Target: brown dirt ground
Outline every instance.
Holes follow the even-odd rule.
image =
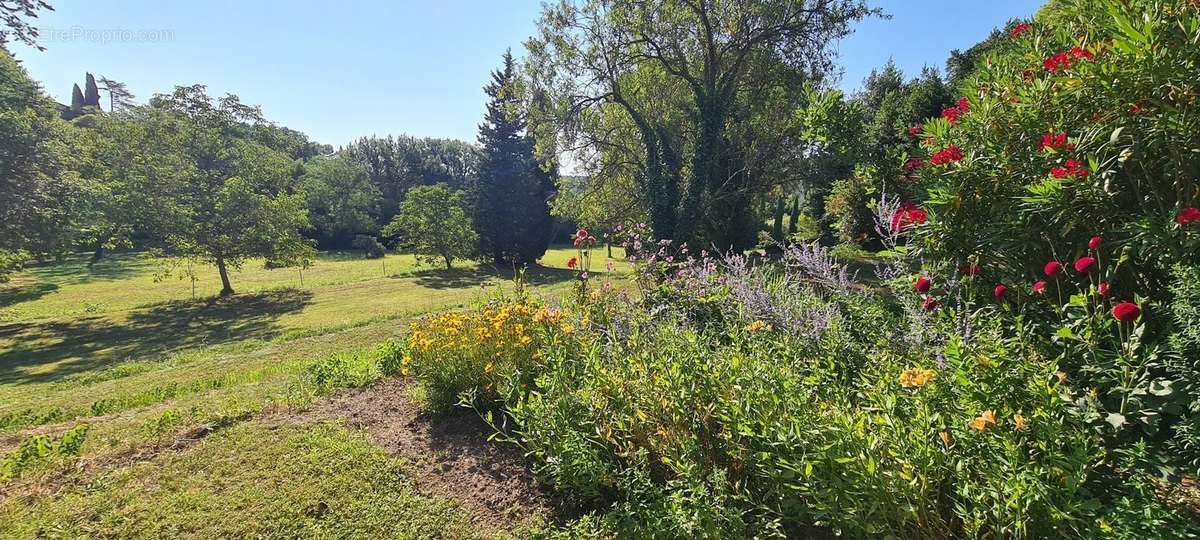
[[[406,471],[420,493],[456,502],[472,515],[476,524],[487,530],[500,531],[535,522],[549,515],[550,503],[528,469],[521,452],[515,445],[487,440],[493,431],[475,412],[467,410],[453,416],[432,418],[425,416],[408,400],[408,381],[404,379],[386,379],[368,387],[346,390],[321,399],[306,411],[280,409],[263,413],[257,420],[268,426],[294,425],[325,421],[341,421],[351,428],[364,430],[374,443],[382,447],[390,454],[410,462],[412,466]]]

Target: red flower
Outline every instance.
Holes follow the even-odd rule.
[[[1194,222],[1200,221],[1200,209],[1193,207],[1188,207],[1180,211],[1176,218],[1176,222],[1181,226],[1186,226]]]
[[[567,266],[569,269],[573,269],[576,267],[577,263],[577,258],[575,257],[570,257],[567,262]]]
[[[1020,23],[1013,28],[1010,32],[1011,37],[1015,38],[1027,31],[1031,28],[1030,24],[1026,23]]]
[[[1098,292],[1101,297],[1108,297],[1110,290],[1110,285],[1106,282],[1100,282],[1098,285]]]
[[[969,101],[965,98],[960,98],[957,103],[957,105],[960,114],[964,114],[970,111],[969,105]]]
[[[1096,259],[1090,256],[1085,256],[1075,260],[1074,267],[1076,272],[1084,274],[1092,272],[1095,268],[1097,263]]]
[[[908,133],[915,136],[921,132],[924,128],[924,124],[917,124],[908,128]]]
[[[1065,167],[1059,166],[1052,167],[1051,174],[1056,178],[1062,178],[1072,176],[1083,178],[1089,176],[1090,172],[1085,166],[1082,161],[1074,159],[1067,159],[1064,163]]]
[[[1045,294],[1045,290],[1047,286],[1047,282],[1043,281],[1038,281],[1033,284],[1032,290],[1034,293],[1041,294]]]
[[[580,239],[584,239],[588,237],[588,233],[585,228],[581,228],[577,231],[576,236],[576,238]]]
[[[1042,135],[1042,139],[1039,145],[1039,150],[1043,150],[1048,147],[1055,149],[1061,149],[1067,145],[1067,132],[1062,132],[1057,134],[1050,132]]]
[[[1062,273],[1062,266],[1060,262],[1056,261],[1050,261],[1044,265],[1043,271],[1046,277],[1059,277]]]
[[[931,296],[928,296],[923,300],[922,307],[925,311],[931,311],[937,307],[938,303],[937,299]]]
[[[994,296],[997,300],[1002,299],[1005,295],[1007,291],[1007,286],[1002,283],[996,285],[993,292]]]
[[[1130,322],[1136,320],[1141,314],[1140,308],[1136,303],[1128,302],[1121,302],[1112,309],[1112,314],[1114,318],[1122,322]]]
[[[1066,70],[1071,68],[1071,58],[1066,52],[1060,52],[1044,60],[1043,65],[1046,70],[1052,73],[1055,73]]]
[[[1095,250],[1101,245],[1103,240],[1101,236],[1094,236],[1089,240],[1088,245],[1089,249]]]
[[[575,238],[573,243],[575,247],[580,247],[583,241],[583,239],[579,238]]]
[[[1069,52],[1070,56],[1075,59],[1089,59],[1089,60],[1094,58],[1094,54],[1087,50],[1079,47],[1073,47]]]
[[[942,165],[962,160],[963,156],[960,148],[956,145],[950,145],[931,156],[930,162],[934,165]]]
[[[1137,114],[1141,112],[1142,108],[1140,101],[1139,103],[1135,103],[1130,106],[1129,111],[1132,114]]]
[[[944,109],[941,115],[942,118],[946,119],[949,123],[954,124],[958,119],[960,112],[957,107],[949,107]]]
[[[920,276],[915,283],[915,289],[921,293],[925,293],[929,291],[932,283],[930,279],[924,276]]]
[[[924,166],[924,161],[920,158],[912,157],[907,160],[904,167],[907,173]]]
[[[891,223],[893,231],[900,231],[912,224],[924,224],[927,220],[927,212],[914,206],[910,203],[905,203],[893,214]]]

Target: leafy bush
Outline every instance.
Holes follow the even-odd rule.
[[[386,248],[378,239],[373,236],[367,235],[356,235],[352,242],[352,248],[364,251],[364,256],[368,259],[374,259],[383,258],[386,254]]]
[[[31,436],[25,439],[0,462],[0,481],[8,480],[16,477],[29,468],[52,459],[68,459],[78,456],[85,441],[89,430],[89,424],[79,424],[63,433],[57,440],[49,435],[40,434]]]
[[[1116,536],[1186,537],[1197,532],[1184,515],[1157,499],[1144,464],[1154,459],[1142,444],[1107,450],[1107,433],[1095,428],[1089,387],[1009,330],[1010,320],[988,309],[972,315],[966,327],[955,310],[912,310],[905,293],[899,299],[860,290],[822,247],[796,246],[784,252],[781,264],[754,265],[741,256],[695,258],[665,249],[642,249],[643,294],[636,301],[602,291],[578,299],[557,324],[541,327],[539,348],[495,353],[491,342],[458,337],[476,315],[458,315],[417,329],[408,347],[425,347],[418,379],[449,397],[500,387],[487,398],[502,400],[515,437],[531,457],[539,477],[586,507],[608,509],[574,525],[573,534],[648,538],[793,537],[821,534],[918,538]],[[495,361],[515,367],[497,371]],[[419,364],[415,354],[404,366]]]
[[[463,313],[452,312],[413,323],[406,343],[402,346],[392,344],[381,350],[380,362],[387,369],[397,369],[402,375],[414,377],[418,383],[418,402],[430,412],[444,413],[461,402],[480,408],[490,408],[501,399],[528,386],[538,359],[538,349],[546,332],[553,328],[562,333],[574,332],[574,325],[563,320],[563,312],[543,307],[529,300],[519,299],[510,301],[493,302],[477,310]]]
[[[1200,185],[1195,181],[1200,167],[1200,122],[1194,113],[1196,90],[1177,83],[1200,76],[1200,50],[1194,44],[1200,9],[1189,1],[1066,0],[1049,5],[1031,22],[1012,26],[1008,38],[966,84],[966,98],[922,126],[919,134],[925,154],[911,187],[923,207],[907,202],[892,220],[892,229],[912,234],[914,250],[898,249],[896,253],[920,255],[925,275],[942,284],[920,301],[968,329],[982,308],[1028,349],[1055,361],[1076,385],[1090,391],[1079,398],[1080,415],[1103,434],[1106,448],[1129,453],[1138,444],[1149,443],[1145,468],[1171,474],[1186,462],[1163,440],[1183,438],[1193,423],[1185,410],[1195,406],[1196,363],[1173,359],[1189,357],[1185,335],[1166,314],[1173,307],[1172,268],[1200,264]],[[916,211],[920,220],[905,219]]]

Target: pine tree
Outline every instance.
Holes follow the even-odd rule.
[[[554,188],[551,174],[542,170],[533,154],[534,144],[526,130],[515,63],[510,51],[503,55],[503,67],[493,72],[491,81],[484,89],[490,99],[484,122],[480,125],[478,141],[482,147],[482,158],[474,192],[475,206],[475,227],[480,239],[480,254],[499,264],[527,264],[535,261],[544,254],[549,244],[552,226],[548,202]]]
[[[84,96],[78,84],[74,84],[73,87],[71,104],[69,110],[69,116],[74,117],[81,114],[84,106]]]
[[[86,77],[85,90],[83,98],[83,105],[86,107],[95,107],[98,109],[100,106],[100,99],[98,87],[94,76],[90,73],[86,73]]]

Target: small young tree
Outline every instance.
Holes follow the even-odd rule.
[[[419,262],[434,264],[440,257],[448,269],[452,268],[453,259],[469,258],[478,239],[462,202],[464,194],[460,191],[454,191],[443,183],[430,186],[419,186],[409,190],[395,217],[382,231],[385,236],[401,238],[401,242],[413,246]]]

